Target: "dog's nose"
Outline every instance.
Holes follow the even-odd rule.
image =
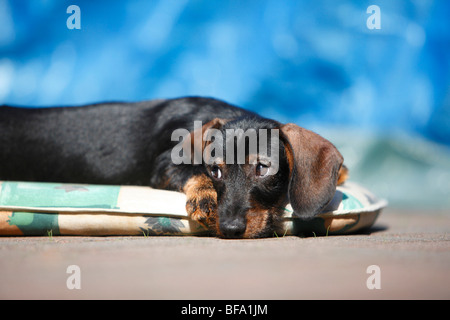
[[[220,225],[220,230],[224,237],[229,238],[241,238],[244,234],[246,227],[245,223],[242,221],[237,220],[233,220],[233,221],[222,223]]]

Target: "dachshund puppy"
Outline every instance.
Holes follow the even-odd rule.
[[[205,225],[217,236],[227,238],[254,238],[272,236],[278,229],[283,209],[289,201],[297,218],[309,219],[318,214],[333,198],[337,185],[346,179],[347,171],[341,154],[329,141],[310,131],[293,124],[283,124],[248,111],[211,98],[189,97],[183,98],[130,103],[107,103],[87,105],[82,107],[24,108],[0,106],[0,180],[98,184],[138,185],[184,192],[187,198],[186,209],[191,218]]]

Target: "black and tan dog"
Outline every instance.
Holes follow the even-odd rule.
[[[66,108],[20,108],[4,106],[0,107],[0,180],[129,185],[141,185],[184,192],[187,197],[186,208],[191,218],[207,225],[217,236],[229,238],[250,238],[270,236],[277,230],[284,206],[290,202],[298,218],[308,219],[319,213],[333,198],[337,185],[345,180],[347,173],[341,154],[329,141],[312,132],[293,124],[282,124],[218,100],[207,98],[190,97],[185,98],[132,103],[108,103]],[[245,146],[241,150],[239,144],[249,139],[239,139],[236,134],[231,141],[240,141],[230,148],[226,137],[231,132],[249,132],[250,128],[257,136],[258,149]],[[183,151],[192,151],[192,155],[200,155],[201,163],[191,160],[180,163],[174,159],[181,144]],[[175,130],[184,128],[188,134],[181,139],[173,138]],[[208,139],[206,135],[214,129],[224,138],[219,145],[220,135],[216,135],[214,139]],[[240,150],[244,152],[244,162],[236,161]],[[262,147],[271,151],[264,154],[259,152]],[[215,150],[206,151],[215,142]],[[260,137],[262,133],[270,133],[264,139]],[[203,125],[196,128],[194,121]],[[217,145],[223,146],[224,150],[218,150]]]

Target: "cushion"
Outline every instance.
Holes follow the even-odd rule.
[[[3,181],[0,185],[0,236],[46,236],[69,235],[92,236],[129,235],[154,236],[169,235],[208,235],[208,231],[198,223],[189,219],[185,209],[185,194],[177,192],[162,190],[139,186],[115,186]],[[273,233],[278,237],[286,235],[328,235],[354,233],[372,226],[381,211],[386,205],[386,201],[378,198],[364,188],[355,183],[347,182],[343,185],[338,187],[334,198],[323,212],[312,220],[303,221],[292,216],[292,207],[288,204],[284,209],[282,234]]]

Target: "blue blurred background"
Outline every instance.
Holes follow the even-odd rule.
[[[387,198],[393,207],[442,209],[448,213],[450,204],[450,1],[370,1],[226,0],[79,1],[43,0],[0,0],[0,103],[30,106],[46,106],[75,105],[112,100],[131,101],[192,95],[212,96],[255,111],[283,122],[293,122],[316,131],[336,144],[344,155],[353,181],[357,181],[381,197]],[[369,29],[365,23],[372,15],[365,10],[374,4],[380,7],[381,29]],[[73,12],[67,13],[67,8],[73,4],[79,6],[81,29],[69,29],[66,24]]]

